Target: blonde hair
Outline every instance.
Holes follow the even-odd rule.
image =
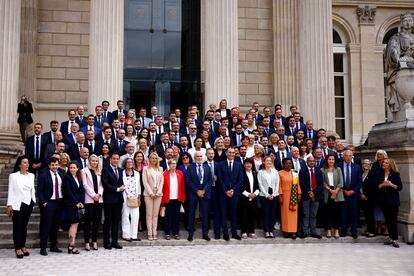
[[[221,140],[224,144],[224,139],[221,137],[219,137],[215,139],[214,144],[214,148],[217,148],[217,143]]]
[[[96,175],[101,175],[102,169],[102,163],[100,161],[99,157],[97,155],[93,154],[89,156],[88,161],[87,167],[91,170],[91,169],[94,170]],[[90,164],[92,163],[90,162],[92,158],[96,158],[98,160],[98,164],[96,169],[92,168]]]
[[[151,152],[148,157],[148,167],[151,168],[156,168],[154,169],[160,170],[160,163],[158,154],[155,152]],[[152,156],[155,156],[157,160],[157,162],[155,166],[151,164],[150,160]]]
[[[386,160],[388,160],[390,165],[390,170],[394,171],[395,172],[399,172],[398,166],[396,164],[395,160],[390,158],[384,158],[384,162]]]
[[[67,159],[68,165],[71,161],[70,156],[66,153],[64,152],[60,154],[61,158],[62,161],[62,157],[65,157]]]

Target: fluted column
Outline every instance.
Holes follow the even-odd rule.
[[[0,85],[0,144],[11,145],[13,141],[17,141],[21,139],[18,131],[17,116],[18,91],[19,71],[20,36],[21,8],[21,0],[0,0]]]
[[[299,72],[298,59],[298,0],[273,0],[273,25],[274,35],[273,39],[274,51],[274,102],[282,104],[286,108],[293,104],[297,104],[298,90],[298,76]]]
[[[299,49],[300,95],[299,97],[300,109],[304,117],[313,120],[315,127],[322,127],[330,131],[334,131],[335,127],[333,71],[332,29],[332,0],[299,0]]]
[[[96,105],[101,104],[102,100],[108,100],[112,107],[116,106],[116,101],[123,98],[123,45],[124,23],[124,0],[91,0],[90,28],[89,85],[88,102],[89,110],[93,111]]]
[[[238,44],[238,0],[209,0],[204,2],[204,13],[205,31],[204,35],[205,65],[205,95],[204,104],[206,108],[213,103],[217,105],[221,99],[226,98],[229,107],[235,106],[239,104],[239,95]]]

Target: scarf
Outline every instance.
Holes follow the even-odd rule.
[[[293,182],[292,185],[291,193],[290,197],[289,210],[294,211],[298,210],[297,209],[298,197],[298,175],[296,172],[292,171]]]

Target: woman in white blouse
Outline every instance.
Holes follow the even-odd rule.
[[[122,211],[122,238],[127,241],[138,240],[139,209],[139,207],[128,206],[128,198],[138,201],[141,195],[140,176],[139,172],[134,170],[134,161],[130,158],[126,158],[123,165],[124,169],[122,175],[125,188],[123,193],[124,201]]]
[[[279,187],[279,175],[277,171],[274,167],[273,162],[271,157],[268,156],[264,158],[264,168],[258,172],[258,180],[260,192],[260,200],[263,210],[264,216],[263,227],[265,234],[265,238],[274,238],[273,232],[273,228],[275,223],[276,211],[278,205]]]
[[[13,236],[16,258],[22,258],[30,255],[26,248],[27,227],[33,208],[33,206],[36,201],[34,184],[35,178],[34,174],[29,173],[29,160],[27,156],[22,156],[18,158],[16,163],[19,168],[15,168],[15,172],[9,175],[8,195],[6,212],[8,216],[12,217],[13,225]]]
[[[162,169],[159,164],[159,158],[157,153],[153,152],[148,156],[148,166],[143,171],[144,197],[146,209],[146,216],[147,228],[148,240],[157,240],[157,228],[158,216],[162,197],[163,181],[164,183],[163,173]]]
[[[202,148],[203,140],[202,141],[201,137],[197,137],[194,141],[194,147],[189,149],[188,148],[188,152],[191,156],[194,161],[194,155],[196,151],[198,151],[202,153],[203,158],[203,162],[205,162],[207,160],[206,155],[206,149],[204,148]]]

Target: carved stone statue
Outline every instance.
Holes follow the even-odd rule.
[[[413,109],[412,103],[414,96],[414,13],[407,12],[401,15],[400,32],[392,36],[387,45],[385,56],[385,68],[387,75],[387,84],[388,104],[389,108],[393,114],[393,121],[405,119],[407,114],[396,114],[409,109]]]

